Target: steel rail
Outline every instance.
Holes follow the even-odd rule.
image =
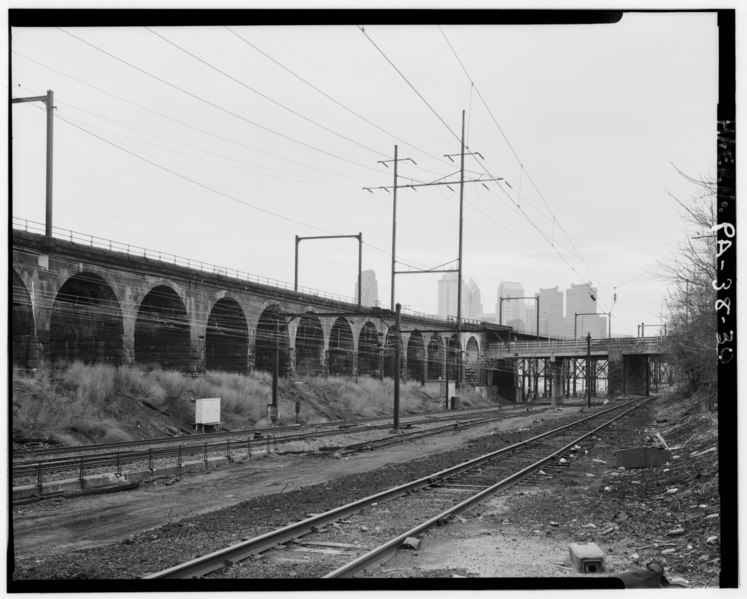
[[[592,419],[635,403],[634,409],[645,402],[634,400],[625,404],[611,407],[598,413],[536,435],[530,438],[437,472],[366,497],[253,538],[241,542],[161,571],[144,576],[143,579],[181,579],[196,578],[222,568],[229,564],[244,560],[252,555],[274,547],[350,515],[373,503],[385,501],[433,485],[445,479],[459,474],[503,454],[511,452],[520,447],[552,435]]]
[[[100,453],[86,456],[76,455],[68,457],[45,460],[29,460],[12,464],[12,477],[17,478],[33,476],[42,477],[47,474],[76,470],[80,471],[111,467],[116,467],[119,474],[122,466],[139,462],[162,459],[185,458],[197,455],[215,455],[219,453],[230,456],[231,451],[244,448],[259,448],[313,438],[368,432],[387,428],[392,425],[388,423],[383,425],[350,428],[345,430],[317,431],[287,435],[281,437],[269,436],[239,440],[229,440],[208,444],[182,444],[165,448],[151,448],[121,452]],[[386,438],[386,440],[378,439],[335,449],[337,451],[354,451],[367,447],[375,447],[419,437],[439,434],[451,429],[453,424],[424,431],[417,431]],[[515,415],[514,411],[502,411],[498,415],[473,419],[466,419],[461,415],[460,425],[465,428],[496,420],[503,420]],[[436,420],[429,419],[416,422],[420,424],[435,424]],[[545,410],[537,410],[533,413],[539,413]],[[444,420],[457,419],[453,417]]]
[[[489,496],[509,488],[536,471],[549,462],[571,450],[574,446],[640,407],[653,397],[629,409],[590,431],[576,438],[559,449],[549,454],[545,457],[505,478],[480,492],[403,533],[322,577],[323,578],[338,578],[351,576],[358,572],[368,569],[387,559],[399,550],[402,543],[407,539],[423,532],[428,529],[441,524],[479,503]]]
[[[76,457],[83,453],[95,453],[104,450],[146,446],[165,445],[183,441],[186,445],[201,442],[205,440],[254,434],[258,433],[262,434],[295,432],[315,428],[327,428],[337,426],[363,426],[363,423],[392,419],[388,416],[350,420],[339,420],[296,426],[258,428],[180,436],[155,438],[139,441],[128,441],[100,444],[94,444],[56,448],[17,450],[13,450],[13,459],[18,463],[25,459],[32,461],[33,456],[51,456],[60,454],[75,453]],[[438,412],[413,421],[407,421],[411,424],[420,424],[439,419],[448,420],[461,417],[450,413]],[[496,411],[497,407],[460,410],[459,414],[469,416],[476,413]],[[506,408],[506,413],[515,409],[511,406]],[[540,402],[534,405],[546,405],[546,402]],[[381,428],[389,425],[382,423]],[[367,430],[375,430],[373,426]]]
[[[431,429],[412,432],[359,443],[337,448],[341,453],[351,453],[362,450],[377,448],[396,443],[430,436],[453,430],[454,424],[450,424],[436,429]],[[508,419],[514,415],[508,415],[504,414],[477,419],[469,420],[460,420],[458,424],[461,430],[500,420]],[[548,410],[546,409],[532,411],[532,414],[539,414]]]

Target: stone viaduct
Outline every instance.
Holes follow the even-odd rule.
[[[207,271],[201,263],[174,263],[148,255],[136,255],[125,245],[117,250],[12,229],[12,362],[23,369],[65,361],[152,365],[195,373],[217,370],[245,373],[255,370],[272,371],[277,361],[280,376],[394,377],[394,346],[397,336],[393,312],[267,284],[218,269]],[[586,344],[546,339],[539,342],[506,326],[464,320],[458,334],[454,320],[406,313],[401,316],[399,376],[416,381],[460,381],[512,401],[551,395],[555,400],[576,390],[576,381],[584,378]],[[649,357],[661,355],[661,348],[612,339],[594,341],[593,381],[602,371],[608,375],[608,394],[649,392]],[[544,380],[544,392],[539,392],[538,379]]]
[[[152,365],[197,373],[209,370],[245,372],[273,369],[277,352],[280,376],[394,376],[394,345],[397,333],[392,312],[295,291],[218,272],[212,272],[147,257],[90,246],[14,229],[12,233],[12,353],[14,365],[29,368],[62,360]],[[499,359],[485,359],[486,346],[505,343],[511,327],[466,321],[457,335],[455,321],[402,313],[400,376],[418,381],[461,379],[513,398],[514,374],[511,365]]]

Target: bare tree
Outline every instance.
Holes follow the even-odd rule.
[[[670,194],[684,210],[683,219],[686,226],[686,237],[670,261],[662,264],[665,279],[669,281],[668,297],[666,304],[668,315],[667,349],[671,363],[676,369],[688,392],[702,391],[709,404],[716,400],[718,387],[717,370],[717,319],[714,307],[717,295],[714,285],[717,277],[716,238],[713,227],[717,224],[715,210],[717,186],[715,180],[695,179],[680,173],[696,186],[697,192],[686,203]]]

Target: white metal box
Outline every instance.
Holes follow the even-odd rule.
[[[448,394],[448,398],[454,396],[456,392],[456,386],[455,382],[451,381],[448,382],[448,391],[447,388],[447,383],[444,381],[440,381],[440,392],[441,398]]]
[[[216,424],[220,423],[220,398],[203,398],[196,400],[195,413],[195,424],[199,424],[203,425],[208,424]]]

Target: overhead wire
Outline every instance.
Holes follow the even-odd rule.
[[[495,117],[492,111],[479,90],[469,72],[443,30],[440,26],[438,26],[445,40],[465,74],[474,88],[483,105],[501,134],[520,166],[520,173],[525,175],[535,189],[548,211],[552,217],[553,226],[557,225],[563,233],[574,251],[586,265],[588,269],[591,273],[591,269],[577,250],[573,241],[565,229],[560,223],[527,169],[502,128]],[[529,219],[535,228],[550,245],[555,248],[554,240],[550,239]],[[576,270],[560,252],[558,253],[573,272],[579,273]],[[518,209],[528,218],[525,211],[521,208],[519,204],[515,203]],[[486,167],[485,172],[490,174]]]
[[[13,54],[97,91],[111,97],[140,109],[151,113],[155,115],[214,138],[231,144],[243,148],[286,162],[314,170],[324,172],[342,177],[358,179],[360,178],[327,170],[320,167],[310,165],[275,154],[266,151],[219,135],[213,132],[180,120],[137,103],[102,89],[87,82],[40,62],[28,57],[13,50]]]
[[[384,52],[371,38],[366,31],[364,27],[359,25],[358,27],[363,34],[376,49],[400,76],[406,83],[425,104],[437,118],[455,138],[461,145],[462,141],[461,139],[451,128],[432,106],[425,98]]]
[[[128,154],[182,179],[240,204],[286,221],[321,232],[329,234],[336,234],[336,232],[297,220],[261,207],[216,189],[210,186],[162,165],[116,143],[92,132],[70,121],[58,114],[54,114],[55,118],[60,120]],[[381,248],[364,240],[363,244],[375,251],[389,255],[389,251]],[[411,261],[405,264],[412,268],[424,268]],[[44,110],[43,108],[34,106],[39,110]]]
[[[86,126],[103,130],[112,135],[128,139],[172,153],[224,167],[263,176],[267,176],[290,181],[299,181],[319,185],[338,187],[357,188],[356,185],[336,183],[299,175],[293,176],[288,172],[244,162],[230,157],[176,141],[165,137],[156,135],[150,132],[138,129],[107,119],[106,120],[166,141],[173,144],[181,146],[223,159],[232,161],[245,166],[238,166],[180,151],[119,132],[114,131],[89,123],[68,117],[70,121],[79,124],[82,128]],[[263,173],[245,168],[247,166],[279,173],[286,176]]]
[[[312,119],[291,108],[250,86],[246,83],[191,52],[182,46],[171,40],[149,27],[145,26],[145,29],[186,54],[196,60],[219,73],[229,79],[277,106],[322,129],[349,142],[359,146],[380,156],[386,156],[386,154],[359,142]]]
[[[131,68],[152,78],[188,96],[240,120],[287,140],[330,157],[355,165],[368,170],[373,170],[379,172],[376,168],[327,151],[277,131],[241,115],[229,109],[219,105],[197,94],[191,92],[117,56],[114,54],[62,28],[57,29],[76,39],[82,43],[126,65]]]
[[[336,99],[315,85],[299,75],[294,71],[274,58],[251,42],[227,26],[224,28],[249,46],[281,68],[335,104],[378,130],[410,147],[424,155],[429,156],[445,164],[449,164],[441,158],[436,156],[412,143],[387,130],[349,107]],[[432,173],[435,172],[415,164],[415,167]]]

